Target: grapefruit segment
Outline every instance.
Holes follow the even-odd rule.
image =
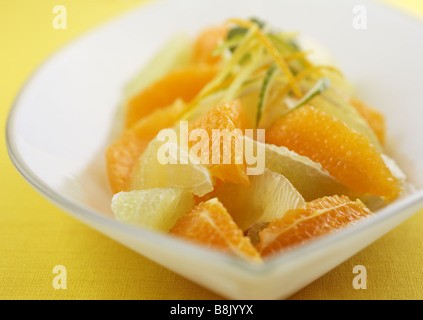
[[[146,117],[137,122],[132,128],[125,130],[121,137],[110,145],[106,151],[106,164],[109,181],[113,193],[124,191],[129,191],[131,188],[131,181],[134,169],[138,159],[147,147],[149,143],[156,135],[162,129],[173,126],[175,122],[185,110],[185,104],[177,100],[175,104],[164,109],[160,109],[155,111]]]

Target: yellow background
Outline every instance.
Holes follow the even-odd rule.
[[[8,110],[21,85],[36,67],[55,50],[92,27],[130,9],[144,1],[128,0],[44,0],[40,1],[26,0],[2,1],[0,7],[0,112],[2,128],[0,143],[0,299],[220,299],[217,295],[171,272],[126,248],[75,220],[48,202],[32,189],[19,175],[10,162],[6,149],[4,131]],[[292,299],[423,299],[423,212],[420,212],[391,232],[335,269],[294,295]],[[68,17],[68,30],[56,30],[52,28],[52,8],[57,4],[66,5]],[[368,269],[368,290],[353,290],[353,265],[363,265]],[[55,290],[52,285],[54,265],[65,265],[68,272],[67,290]],[[423,0],[390,0],[390,2],[423,18]]]

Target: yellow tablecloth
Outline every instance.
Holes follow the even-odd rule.
[[[44,199],[24,181],[13,167],[8,157],[5,144],[4,130],[2,126],[0,144],[0,299],[220,299],[217,295],[171,272],[102,235],[70,217]],[[52,52],[88,29],[139,4],[141,0],[71,0],[51,1],[14,0],[0,2],[0,109],[1,125],[5,124],[8,110],[18,90],[34,69]],[[420,212],[394,230],[332,271],[294,295],[294,299],[423,299],[423,212]],[[66,6],[68,17],[66,30],[56,30],[52,27],[53,7],[59,4]],[[354,275],[352,271],[355,265],[364,265],[368,271],[367,290],[355,290],[352,285]],[[54,276],[53,267],[57,265],[64,265],[67,269],[67,290],[55,290],[52,285]],[[390,0],[395,4],[423,17],[423,0]]]

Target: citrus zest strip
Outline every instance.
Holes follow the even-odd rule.
[[[294,92],[298,97],[302,96],[301,90],[300,90],[296,81],[283,56],[279,53],[271,42],[265,34],[259,29],[256,31],[259,39],[269,52],[275,60],[279,66],[287,76]],[[233,23],[246,28],[251,28],[256,25],[252,22],[239,19],[233,18],[228,20],[228,23]]]

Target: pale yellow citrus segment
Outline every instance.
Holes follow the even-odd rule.
[[[265,169],[263,174],[254,176],[250,176],[251,186],[245,186],[228,182],[217,187],[215,192],[213,192],[226,208],[237,224],[242,230],[247,230],[256,223],[265,222],[269,222],[275,219],[282,217],[287,210],[299,208],[305,205],[305,201],[301,195],[283,175]]]
[[[111,208],[117,220],[123,222],[139,226],[158,231],[168,232],[176,222],[180,218],[194,206],[193,195],[181,187],[171,187],[167,188],[158,188],[139,190],[135,190],[127,192],[119,192],[113,196]]]
[[[279,147],[271,144],[263,143],[244,137],[245,144],[245,148],[251,148],[256,152],[265,152],[265,167],[274,172],[281,174],[286,177],[302,196],[307,201],[311,201],[315,199],[336,194],[341,195],[353,195],[352,191],[339,182],[323,169],[321,165],[304,156],[302,156],[282,146]]]
[[[146,150],[140,158],[135,168],[132,180],[132,189],[136,190],[148,188],[159,188],[177,186],[183,187],[188,191],[198,196],[203,196],[213,190],[213,183],[211,175],[208,169],[203,165],[199,164],[195,164],[196,160],[191,157],[185,150],[178,145],[174,143],[158,141],[156,137],[149,145]],[[166,143],[171,150],[176,150],[175,154],[169,151],[168,160],[169,164],[163,164],[159,161],[160,149],[164,147]],[[181,163],[181,159],[185,159],[185,163]]]
[[[388,168],[393,176],[397,179],[400,184],[402,185],[405,183],[406,179],[407,178],[405,174],[398,165],[395,161],[395,160],[385,154],[381,154],[381,156],[385,164]]]

